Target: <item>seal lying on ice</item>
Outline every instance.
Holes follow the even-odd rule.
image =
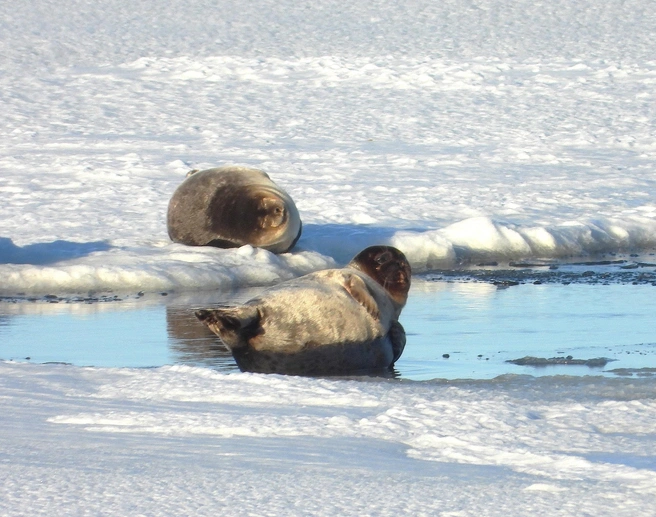
[[[248,244],[266,249],[275,253],[283,253],[292,248],[301,235],[301,219],[292,198],[262,171],[243,167],[229,166],[192,172],[175,191],[168,205],[167,226],[170,238],[175,242],[195,246],[214,246],[223,248],[238,247]]]
[[[405,332],[398,319],[407,299],[411,278],[411,267],[402,252],[390,246],[372,246],[360,252],[345,268],[320,271],[274,286],[241,306],[198,310],[195,315],[212,330],[231,351],[241,370],[250,372],[316,375],[342,373],[390,368],[400,356],[405,346]]]

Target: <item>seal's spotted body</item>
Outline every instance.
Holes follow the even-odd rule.
[[[269,373],[314,374],[330,374],[390,368],[400,355],[405,344],[405,332],[397,319],[406,301],[410,283],[410,267],[402,253],[394,248],[383,246],[374,246],[362,251],[346,268],[321,271],[277,285],[241,306],[199,310],[195,315],[216,333],[231,351],[240,368],[245,371]]]

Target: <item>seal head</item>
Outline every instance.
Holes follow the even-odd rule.
[[[402,307],[406,304],[411,282],[411,268],[404,254],[396,248],[389,246],[378,245],[366,248],[355,256],[349,264],[352,268],[360,270],[382,286],[393,300]]]

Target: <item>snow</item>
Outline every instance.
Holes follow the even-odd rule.
[[[656,392],[653,380],[586,378],[500,378],[490,381],[411,383],[294,378],[271,375],[223,374],[206,369],[178,366],[150,369],[99,369],[62,366],[1,363],[2,386],[4,481],[0,509],[10,515],[60,513],[66,515],[216,515],[398,515],[493,515],[533,513],[544,515],[647,515],[656,508],[656,471],[653,424],[656,413]]]
[[[643,252],[656,247],[654,85],[656,74],[650,40],[656,12],[649,2],[610,3],[602,9],[594,2],[551,2],[549,8],[526,2],[484,1],[461,7],[458,3],[348,6],[341,2],[310,4],[257,2],[247,8],[229,2],[217,9],[209,1],[183,5],[172,0],[151,9],[117,2],[100,6],[69,0],[51,9],[41,0],[17,7],[4,6],[2,50],[6,63],[0,82],[4,121],[0,151],[0,274],[4,293],[84,292],[90,290],[182,290],[268,284],[345,262],[371,242],[400,246],[417,272],[446,267],[481,257],[503,261],[529,257],[571,257],[620,251]],[[276,257],[249,251],[188,249],[170,243],[164,217],[168,200],[189,169],[238,164],[261,168],[294,197],[304,223],[304,234],[293,254]]]
[[[503,262],[527,258],[573,258],[627,251],[646,256],[656,248],[656,117],[654,41],[656,6],[650,0],[541,2],[496,0],[426,2],[257,0],[252,2],[32,0],[0,4],[0,109],[0,291],[1,295],[219,290],[266,285],[345,262],[368,244],[387,243],[400,247],[418,273],[483,259]],[[407,382],[376,380],[312,379],[220,373],[207,368],[168,366],[150,369],[93,368],[1,362],[0,514],[5,515],[595,515],[646,515],[656,513],[655,387],[653,378],[505,377],[489,380]],[[235,164],[263,169],[294,198],[303,219],[304,234],[293,252],[279,256],[249,247],[230,250],[190,248],[169,242],[164,218],[169,198],[188,170]]]

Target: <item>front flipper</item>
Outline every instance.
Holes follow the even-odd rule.
[[[364,307],[367,311],[375,320],[379,319],[380,315],[377,302],[370,293],[364,281],[358,275],[348,274],[343,285],[346,290],[354,300]]]
[[[402,325],[397,321],[393,321],[388,332],[388,336],[392,345],[393,356],[393,360],[391,366],[399,359],[404,349],[406,342],[406,336],[405,331]]]
[[[212,309],[202,309],[195,312],[196,317],[202,322],[206,324],[214,333],[218,335],[225,345],[231,350],[248,346],[249,340],[263,332],[261,327],[262,313],[257,307],[245,305],[244,306],[236,307]]]

